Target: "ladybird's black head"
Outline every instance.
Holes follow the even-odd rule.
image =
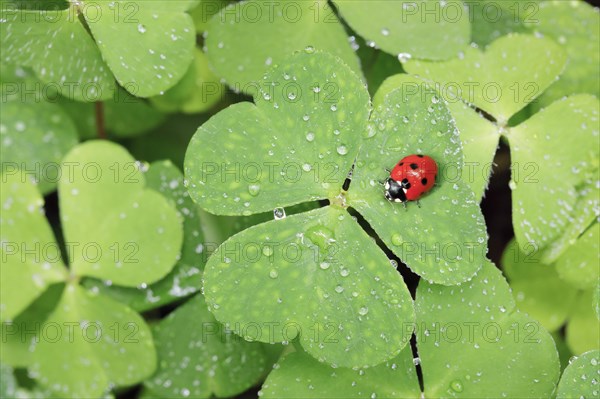
[[[407,198],[406,199],[406,194],[404,189],[400,183],[389,177],[384,184],[385,191],[384,196],[388,201],[399,202],[406,202]]]

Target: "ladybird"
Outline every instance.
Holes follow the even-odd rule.
[[[426,155],[414,154],[402,158],[394,167],[390,173],[390,177],[384,182],[385,194],[385,198],[390,201],[405,203],[409,201],[418,201],[422,196],[433,188],[437,177],[438,167],[434,159]]]

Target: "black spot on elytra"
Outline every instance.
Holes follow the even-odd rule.
[[[423,186],[427,185],[428,180],[426,179],[428,178],[423,178],[421,181],[422,185],[425,185]]]
[[[410,166],[410,168],[414,170],[418,168],[418,165],[415,163],[411,163]]]
[[[401,166],[405,163],[401,162],[397,165]]]
[[[408,179],[404,178],[401,182],[403,188],[408,189],[412,186],[411,185],[408,180]]]
[[[425,155],[419,154],[417,154],[417,157],[423,158],[424,156]]]

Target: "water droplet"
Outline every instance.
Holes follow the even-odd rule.
[[[281,207],[277,207],[279,208],[275,208],[273,212],[274,214],[274,219],[276,220],[280,220],[285,218],[286,216],[285,209]]]
[[[319,265],[322,270],[326,270],[330,267],[330,263],[326,262],[321,262],[320,265]]]
[[[451,382],[450,387],[452,390],[459,393],[463,391],[463,386],[460,380],[455,380]]]
[[[343,144],[337,147],[337,153],[340,155],[346,155],[348,152],[348,148],[344,145]]]
[[[402,237],[398,234],[396,233],[397,234],[393,234],[391,238],[392,242],[392,243],[394,246],[398,246],[402,245],[403,239],[402,241]]]
[[[337,111],[337,107],[334,103],[333,106],[332,104],[330,108],[333,112]]]
[[[271,246],[267,245],[265,246],[263,246],[262,251],[263,255],[268,257],[272,255],[273,254],[273,250]]]
[[[397,57],[399,61],[404,63],[405,62],[409,61],[412,57],[413,56],[409,53],[399,53]]]
[[[259,194],[260,190],[260,185],[258,184],[250,184],[248,187],[248,191],[250,195],[255,196],[256,196]]]
[[[361,316],[365,316],[368,312],[368,307],[364,306],[360,308],[358,312]]]
[[[314,47],[309,45],[310,46],[306,46],[304,50],[307,54],[311,54],[314,53],[315,49]]]
[[[511,179],[509,182],[509,187],[512,191],[513,190],[517,189],[517,183],[513,180]]]
[[[306,140],[310,142],[314,141],[315,136],[313,132],[308,132],[306,135]]]
[[[311,242],[318,246],[322,249],[327,249],[332,243],[336,241],[333,231],[326,227],[322,225],[317,225],[308,229],[305,235]]]
[[[390,29],[384,28],[381,30],[381,34],[384,36],[389,36],[390,33],[389,30]]]
[[[274,269],[272,269],[269,273],[269,277],[273,279],[279,278],[278,277],[278,271]]]
[[[142,24],[138,24],[137,28],[138,32],[143,34],[144,33],[146,32],[146,27]]]
[[[342,277],[346,277],[350,274],[348,269],[344,268],[343,267],[340,271],[340,274]]]
[[[335,290],[337,293],[341,293],[345,290],[344,289],[341,285],[337,285],[335,288]]]

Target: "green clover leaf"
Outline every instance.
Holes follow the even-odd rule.
[[[404,68],[409,72],[442,85],[441,90],[446,97],[459,98],[487,112],[503,125],[515,114],[549,87],[563,70],[566,62],[566,56],[563,50],[550,39],[524,35],[513,34],[500,38],[487,46],[484,52],[474,48],[467,48],[461,57],[443,62],[432,62],[413,60],[404,63]],[[541,58],[547,61],[542,63],[538,62]]]
[[[185,11],[195,3],[186,1],[135,2],[115,0],[111,2],[88,3],[69,3],[69,8],[62,10],[28,10],[5,6],[2,10],[2,21],[0,25],[3,50],[3,62],[31,67],[43,82],[60,87],[61,94],[79,101],[96,101],[111,98],[115,89],[115,79],[131,94],[141,97],[149,97],[160,93],[175,85],[184,74],[192,60],[195,40],[195,31],[192,19]]]
[[[2,160],[2,168],[9,173],[16,173],[19,168],[31,172],[35,179],[39,181],[39,188],[42,193],[47,193],[53,191],[60,176],[59,165],[62,158],[78,141],[75,127],[68,116],[58,105],[47,102],[23,102],[15,100],[2,103],[2,112],[0,118],[0,148]]]
[[[600,362],[600,351],[594,350],[585,353],[577,357],[568,365],[563,374],[559,383],[556,395],[557,399],[564,399],[576,397],[589,397],[591,398],[598,395],[597,381],[600,376],[600,369],[597,367]]]
[[[76,147],[63,159],[64,169],[72,167],[73,178],[67,173],[59,183],[59,194],[63,231],[67,242],[81,242],[82,246],[91,242],[96,250],[89,255],[83,250],[75,250],[69,260],[72,270],[78,275],[95,277],[111,281],[117,285],[134,286],[152,283],[163,277],[172,269],[179,254],[182,238],[181,222],[176,211],[162,195],[145,187],[145,179],[134,159],[118,145],[101,141],[91,141]],[[158,242],[163,243],[158,247],[154,246]],[[79,205],[85,203],[85,208]]]
[[[591,267],[582,274],[592,281],[584,282],[580,279],[563,279],[565,263],[572,267],[573,263],[568,261],[569,256],[575,256],[575,263],[579,259],[583,262],[592,262],[592,265],[597,265],[597,253],[589,253],[587,261],[584,257],[577,258],[577,250],[592,251],[585,246],[590,244],[588,237],[584,236],[563,254],[554,265],[543,262],[542,255],[534,245],[530,245],[527,251],[522,251],[513,240],[508,246],[503,255],[502,262],[509,280],[518,308],[537,320],[549,331],[556,331],[566,324],[566,344],[572,353],[578,354],[598,347],[598,337],[600,325],[594,311],[598,305],[592,298],[594,290],[578,291],[578,288],[593,287],[597,281],[597,268]],[[559,297],[555,294],[560,291]]]
[[[534,104],[534,108],[542,108],[561,98],[566,95],[577,93],[588,93],[600,97],[600,12],[591,5],[581,1],[543,1],[539,5],[535,18],[536,22],[532,29],[553,39],[563,47],[568,56],[568,62],[565,70],[558,81],[548,88]]]
[[[247,342],[227,330],[214,319],[201,295],[197,295],[162,320],[154,329],[155,339],[160,365],[157,371],[144,385],[157,397],[181,398],[190,397],[196,398],[229,397],[239,394],[255,384],[262,376],[269,364],[262,344]]]
[[[54,243],[52,230],[45,217],[42,210],[43,200],[33,183],[27,177],[23,182],[23,177],[18,173],[11,174],[3,173],[1,179],[0,201],[2,205],[2,218],[0,219],[3,262],[1,270],[2,290],[0,294],[1,321],[11,320],[20,313],[45,291],[48,286],[66,279],[66,270],[62,265],[60,250]],[[26,256],[27,251],[34,251],[41,254],[44,249],[46,257],[38,256]]]
[[[566,58],[561,48],[550,39],[521,35],[511,35],[501,38],[489,45],[484,53],[472,48],[461,58],[444,62],[411,61],[404,64],[407,70],[435,81],[437,92],[448,101],[465,146],[465,161],[475,165],[475,177],[463,175],[478,195],[487,183],[496,141],[495,137],[503,137],[509,140],[513,160],[511,188],[513,192],[513,223],[517,240],[522,249],[532,242],[545,251],[543,258],[546,262],[554,261],[589,224],[597,212],[594,207],[598,200],[593,196],[597,190],[591,174],[597,170],[599,157],[595,140],[599,106],[597,98],[587,95],[577,95],[558,101],[516,127],[506,127],[508,119],[548,88],[562,70]],[[491,124],[480,119],[474,111],[456,103],[458,99],[490,113],[497,121]],[[565,150],[564,145],[572,134],[582,138]],[[495,96],[486,95],[485,86],[496,87]],[[535,57],[549,59],[543,65],[535,61]],[[549,194],[538,198],[540,190]],[[532,162],[542,159],[543,163]]]
[[[27,66],[33,69],[37,77],[49,86],[57,86],[63,95],[81,101],[110,99],[116,87],[113,75],[104,60],[94,41],[77,17],[77,13],[73,9],[46,11],[24,10],[2,7],[0,26],[0,43],[3,49],[2,63]]]
[[[289,341],[297,336],[305,350],[316,358],[342,366],[368,366],[388,360],[402,349],[411,333],[412,310],[410,298],[404,284],[385,256],[343,209],[350,206],[363,215],[393,251],[414,270],[432,280],[447,284],[462,282],[471,277],[484,262],[486,238],[480,211],[469,188],[461,182],[451,183],[442,178],[432,194],[423,199],[424,211],[415,206],[409,212],[383,199],[382,190],[374,180],[386,177],[384,168],[397,162],[400,157],[414,152],[430,154],[442,164],[448,162],[460,169],[462,165],[460,141],[448,110],[421,86],[392,90],[368,121],[368,96],[358,77],[331,55],[310,50],[298,53],[265,75],[266,88],[281,87],[286,82],[294,82],[293,91],[265,90],[255,98],[257,104],[241,103],[222,111],[198,129],[188,148],[184,169],[190,195],[202,208],[217,214],[249,214],[318,199],[329,199],[331,206],[258,225],[231,237],[208,261],[205,273],[205,292],[209,308],[219,321],[244,325],[259,323],[258,333],[246,337],[266,342]],[[341,186],[356,157],[353,181],[347,194],[341,191]],[[288,247],[297,249],[298,257],[291,261],[289,253],[281,251]],[[438,256],[427,256],[421,247],[432,247]],[[246,176],[248,164],[261,173]],[[453,237],[458,225],[463,235],[458,241]],[[328,334],[336,334],[336,343],[325,341]],[[327,98],[320,95],[329,87],[335,88]],[[205,140],[213,142],[218,151],[209,150]],[[306,303],[299,309],[295,303]],[[442,245],[448,252],[439,252]]]
[[[319,363],[313,358],[301,351],[290,353],[283,358],[269,375],[261,389],[261,397],[269,399],[298,398],[343,398],[347,399],[368,397],[375,398],[419,398],[421,394],[410,347],[405,347],[398,356],[380,365],[371,368],[355,370],[346,368],[333,368],[328,365]]]
[[[561,257],[557,259],[556,269],[561,278],[574,286],[584,290],[587,290],[595,287],[600,276],[600,269],[598,266],[599,240],[600,230],[600,225],[596,222],[573,245],[569,247]]]
[[[541,262],[539,253],[534,246],[530,247],[528,252],[523,252],[513,239],[506,248],[502,260],[502,266],[511,286],[518,308],[537,320],[549,331],[556,331],[563,325],[571,315],[573,307],[577,300],[577,290],[560,277],[555,267]],[[557,297],[556,292],[562,293]]]
[[[573,354],[578,355],[587,351],[595,349],[599,349],[600,345],[598,341],[598,336],[600,336],[600,321],[597,317],[596,309],[598,303],[593,300],[594,294],[592,289],[581,293],[577,301],[574,305],[572,314],[566,327],[566,342]]]
[[[597,98],[585,94],[572,96],[554,103],[518,126],[505,132],[511,146],[511,157],[514,163],[511,186],[515,211],[513,215],[513,224],[517,240],[522,248],[529,242],[543,248],[559,238],[570,223],[573,217],[580,213],[589,213],[584,207],[573,209],[578,200],[577,186],[585,183],[588,171],[598,167],[600,152],[597,146],[598,126],[598,112],[600,105]],[[573,135],[577,135],[577,140],[570,140]],[[544,160],[539,164],[531,160]],[[568,142],[568,150],[564,149]]]
[[[241,332],[246,339],[267,342],[288,342],[298,336],[303,347],[316,358],[343,366],[363,366],[374,365],[398,353],[410,338],[413,316],[412,301],[404,283],[383,253],[366,235],[344,210],[333,207],[325,207],[252,227],[226,240],[208,262],[205,273],[205,293],[209,307],[218,320],[241,326]],[[239,292],[253,292],[252,296],[240,300]],[[256,305],[248,308],[249,300]]]
[[[371,116],[368,132],[359,156],[353,182],[358,188],[349,192],[350,202],[377,232],[379,236],[408,266],[425,279],[448,285],[460,283],[470,278],[483,264],[487,250],[485,243],[487,238],[481,213],[470,188],[462,181],[451,181],[444,173],[451,168],[459,173],[463,165],[460,140],[451,115],[439,98],[425,84],[405,75],[397,75],[396,88],[384,96],[378,94],[375,98],[376,107]],[[425,211],[416,210],[408,215],[403,209],[391,206],[376,188],[379,181],[387,177],[382,165],[395,165],[405,154],[428,154],[435,159],[440,169],[438,184],[430,196],[422,198],[423,208],[432,208]],[[391,88],[386,85],[379,90],[386,91]],[[460,234],[457,240],[457,230]]]
[[[69,397],[100,396],[110,384],[125,386],[133,384],[149,376],[156,368],[156,356],[153,346],[151,332],[142,318],[130,309],[114,301],[99,295],[94,295],[75,285],[67,284],[60,301],[44,323],[60,326],[65,329],[56,340],[42,337],[35,348],[35,359],[30,368],[33,375],[43,384],[51,387],[57,394]],[[72,326],[70,331],[63,326]]]
[[[63,160],[58,188],[66,252],[70,267],[70,277],[61,260],[60,249],[40,208],[44,201],[25,173],[2,174],[1,200],[3,204],[2,231],[3,254],[9,258],[2,268],[2,288],[1,293],[3,348],[1,361],[13,366],[27,367],[32,377],[54,395],[65,397],[100,396],[112,386],[128,386],[148,377],[155,369],[156,357],[149,329],[142,318],[127,307],[103,295],[86,291],[77,284],[82,276],[95,276],[130,286],[154,281],[169,272],[178,257],[182,239],[180,220],[174,205],[154,190],[145,188],[144,177],[132,157],[116,144],[90,141],[74,148]],[[122,245],[130,242],[145,244],[132,248]],[[53,335],[48,335],[48,328],[54,328]],[[183,191],[181,174],[178,183]],[[55,284],[67,280],[67,285]],[[157,172],[156,180],[162,180]]]
[[[331,198],[339,193],[339,189],[354,161],[361,139],[360,132],[366,131],[369,108],[368,95],[364,86],[350,69],[342,65],[331,55],[301,52],[268,73],[261,93],[255,96],[256,105],[246,102],[233,105],[214,116],[200,127],[188,146],[184,170],[191,198],[209,212],[224,215],[250,214],[313,200]],[[211,149],[205,145],[206,141],[220,143]],[[266,139],[257,142],[258,137]]]
[[[158,191],[174,205],[183,220],[184,237],[180,256],[174,268],[167,276],[152,284],[135,288],[112,285],[107,285],[100,281],[94,279],[83,282],[86,287],[95,289],[127,305],[137,311],[141,312],[156,308],[196,293],[201,288],[201,279],[205,258],[204,234],[200,228],[200,219],[197,207],[191,200],[188,193],[183,184],[183,174],[169,161],[153,162],[145,174],[145,178],[148,188]]]
[[[371,41],[382,50],[400,57],[410,58],[442,60],[453,57],[468,44],[470,33],[469,18],[462,1],[441,1],[437,0],[419,1],[377,1],[361,2],[349,0],[335,0],[334,2],[344,20],[357,32],[366,39]]]
[[[228,5],[210,19],[206,29],[206,53],[210,64],[214,70],[233,90],[255,95],[262,86],[256,84],[270,65],[275,65],[283,61],[295,51],[301,50],[309,46],[318,50],[327,51],[339,57],[357,73],[361,74],[358,58],[350,46],[344,28],[337,18],[333,10],[325,0],[311,2],[275,3],[265,0],[249,0]]]
[[[418,286],[416,297],[417,325],[422,329],[417,332],[417,344],[423,372],[425,397],[451,397],[470,398],[493,397],[534,398],[551,396],[559,376],[558,356],[551,336],[535,322],[524,314],[517,312],[507,284],[493,264],[487,263],[470,282],[456,287],[448,287],[430,284],[422,280]],[[499,369],[498,364],[505,365]]]

